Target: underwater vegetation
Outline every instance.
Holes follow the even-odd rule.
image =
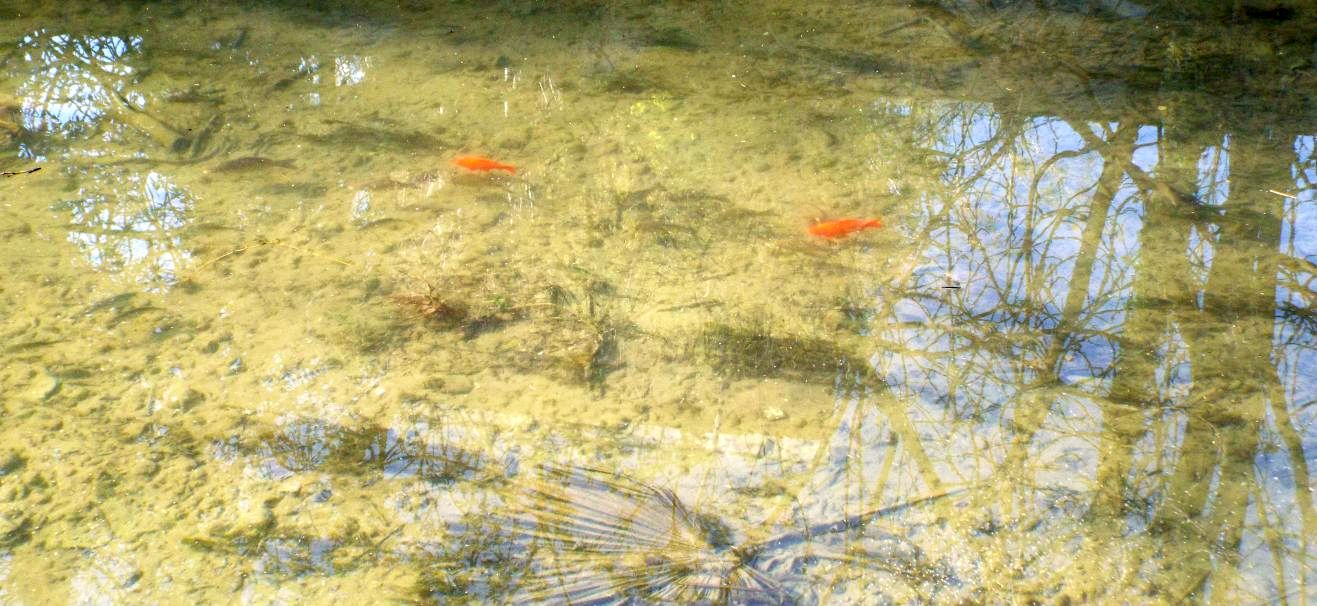
[[[407,323],[395,310],[367,305],[355,305],[349,309],[330,316],[334,323],[333,338],[343,346],[362,354],[380,353],[399,343],[402,339]]]
[[[529,563],[524,547],[506,527],[502,518],[472,511],[447,526],[448,535],[445,540],[435,541],[423,548],[423,556],[415,560],[419,574],[413,589],[415,603],[472,604],[488,603],[496,598],[514,595]]]
[[[714,244],[740,238],[748,238],[770,234],[764,220],[767,213],[751,210],[738,205],[725,196],[708,191],[656,185],[648,188],[614,192],[599,217],[594,220],[593,229],[604,234],[621,230],[628,231],[657,245],[655,253],[667,256],[674,250],[686,250],[703,254]],[[734,224],[735,229],[727,229]]]
[[[5,96],[0,96],[0,148],[8,148],[14,143],[31,139],[31,134],[22,125],[22,104]],[[6,168],[5,173],[11,172]]]
[[[482,456],[454,446],[445,439],[430,436],[424,427],[398,428],[369,425],[361,428],[351,428],[316,419],[305,419],[288,423],[279,429],[257,439],[254,453],[263,459],[266,472],[275,477],[284,477],[293,473],[313,471],[349,476],[396,478],[401,477],[415,477],[429,482],[444,483],[470,478],[485,464]]]
[[[593,280],[582,288],[579,296],[572,290],[554,286],[548,288],[548,297],[554,309],[553,327],[546,337],[550,344],[550,364],[563,380],[570,383],[582,383],[601,391],[607,375],[620,366],[619,335],[627,329],[605,309],[599,300],[612,290],[607,284]]]
[[[317,145],[342,147],[349,146],[354,150],[389,151],[404,150],[433,151],[450,147],[434,135],[408,127],[395,121],[383,118],[375,117],[369,120],[357,121],[347,121],[330,119],[324,120],[321,129],[327,132],[302,132],[299,136]]]
[[[733,378],[781,378],[800,382],[830,384],[844,376],[866,385],[876,386],[881,382],[866,361],[828,340],[819,338],[778,333],[763,319],[735,320],[731,323],[713,322],[706,325],[696,338],[696,350],[717,373]]]
[[[420,326],[440,331],[459,331],[463,341],[472,341],[492,333],[500,333],[498,345],[499,362],[548,374],[556,379],[602,389],[605,377],[619,366],[618,336],[623,326],[613,318],[601,301],[612,290],[607,284],[586,278],[579,284],[566,286],[520,275],[492,274],[462,274],[421,281],[425,288],[390,294],[390,299],[410,317],[420,322]]]
[[[439,330],[461,330],[463,340],[471,340],[485,333],[499,330],[507,324],[525,318],[533,306],[515,305],[514,302],[530,295],[525,289],[512,286],[523,282],[514,276],[493,276],[465,273],[444,275],[430,279],[415,278],[410,281],[422,283],[423,288],[403,289],[388,296],[409,318],[420,321],[421,326]]]
[[[420,423],[395,427],[366,424],[355,428],[313,417],[293,418],[244,438],[236,437],[209,444],[215,457],[227,460],[247,458],[259,474],[275,481],[288,480],[297,486],[288,493],[298,509],[318,509],[322,515],[350,507],[338,496],[348,483],[366,486],[385,480],[418,481],[427,486],[483,482],[488,465],[483,456],[457,446],[449,428]],[[279,578],[343,574],[393,557],[383,545],[393,534],[365,527],[354,520],[330,522],[331,517],[319,517],[320,523],[303,525],[269,511],[269,498],[265,507],[209,518],[180,540],[195,552],[242,558],[251,562],[252,572]]]
[[[469,317],[469,311],[463,302],[447,300],[437,292],[433,286],[427,284],[427,291],[423,293],[413,292],[395,294],[390,297],[395,303],[412,313],[416,318],[441,327],[452,327],[462,323]]]

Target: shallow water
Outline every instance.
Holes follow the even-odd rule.
[[[1039,9],[951,10],[884,4],[416,2],[257,3],[189,9],[154,3],[0,3],[0,391],[0,604],[433,602],[1034,603],[1316,602],[1314,264],[1317,260],[1317,58],[1306,17],[1218,23]],[[813,220],[880,217],[884,227],[830,242],[807,233]],[[450,161],[474,153],[517,165],[516,174],[467,172]]]

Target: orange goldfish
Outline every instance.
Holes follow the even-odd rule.
[[[511,165],[502,163],[488,158],[477,156],[460,156],[453,159],[453,164],[471,171],[485,172],[493,170],[502,170],[512,174],[516,174],[516,167]]]
[[[875,229],[883,227],[880,219],[864,219],[848,218],[829,221],[816,222],[808,228],[810,233],[816,236],[831,239],[837,239],[845,237],[855,232],[867,229]]]

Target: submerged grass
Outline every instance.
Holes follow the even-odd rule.
[[[290,423],[257,439],[255,453],[265,459],[267,471],[276,475],[287,473],[314,472],[369,478],[415,477],[433,483],[448,483],[459,480],[469,480],[484,464],[484,457],[453,445],[441,437],[433,438],[418,430],[370,425],[350,428],[316,419],[307,419]]]
[[[431,280],[418,280],[424,285],[423,289],[414,288],[389,295],[389,299],[413,318],[428,327],[443,330],[460,329],[467,340],[497,329],[508,323],[524,317],[527,307],[513,303],[523,297],[523,292],[510,286],[504,289],[503,284],[513,285],[520,282],[510,275],[507,279],[462,274],[445,276]]]
[[[762,318],[750,318],[729,323],[713,322],[705,325],[695,339],[697,353],[718,373],[731,378],[780,378],[799,382],[831,384],[843,378],[853,377],[861,383],[875,386],[881,383],[866,361],[828,340],[819,338],[780,333]]]
[[[331,336],[335,341],[357,353],[364,354],[374,354],[382,352],[398,344],[403,338],[406,324],[395,310],[368,304],[361,304],[347,310],[331,314],[330,319],[335,328]]]
[[[422,326],[443,331],[460,331],[462,341],[478,341],[468,347],[498,353],[498,363],[544,373],[566,383],[583,384],[602,392],[606,377],[619,367],[619,340],[627,324],[616,319],[606,308],[604,302],[614,291],[610,285],[582,271],[574,276],[576,284],[555,283],[545,278],[501,273],[451,275],[431,280],[413,279],[424,284],[424,288],[390,295],[390,299],[410,317],[421,322]]]

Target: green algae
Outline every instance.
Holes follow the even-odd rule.
[[[731,324],[715,322],[704,326],[696,339],[695,347],[717,373],[734,378],[777,378],[810,383],[833,384],[840,377],[856,376],[861,384],[880,385],[866,361],[838,346],[831,340],[782,333],[762,318],[751,317]]]

